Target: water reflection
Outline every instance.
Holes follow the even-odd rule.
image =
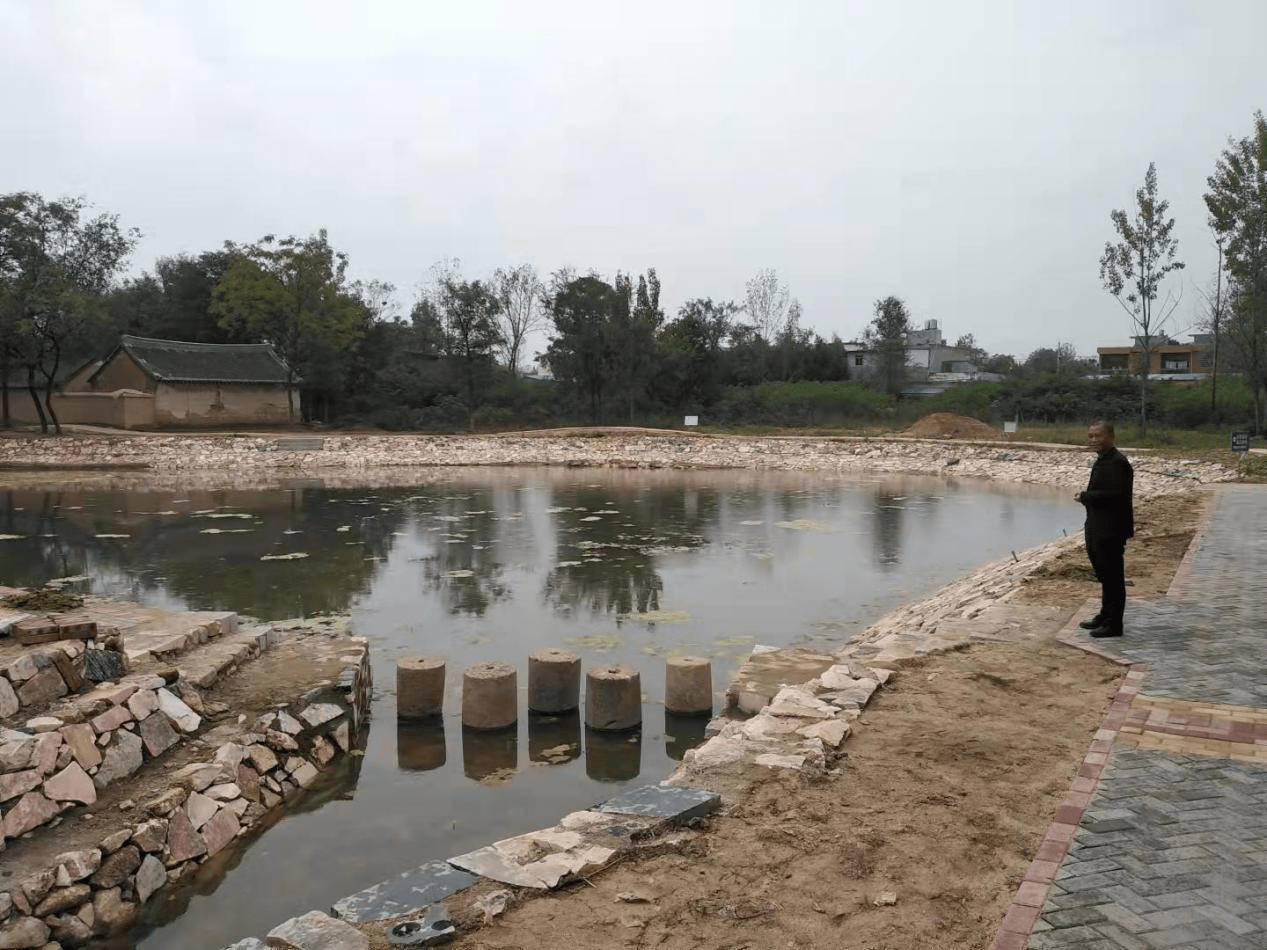
[[[528,715],[529,761],[536,763],[561,764],[575,760],[581,755],[581,722],[579,710],[574,709],[563,713],[545,714],[530,711]]]
[[[423,772],[442,767],[446,761],[445,724],[439,716],[429,720],[417,721],[396,720],[397,765],[402,771]]]
[[[462,727],[462,738],[464,775],[477,782],[506,781],[514,776],[518,760],[518,727],[517,724],[502,729],[485,730]]]
[[[702,744],[706,737],[706,729],[712,713],[687,715],[674,713],[665,710],[664,723],[665,752],[671,760],[681,761],[686,751]]]
[[[598,782],[609,783],[626,782],[637,778],[641,770],[642,727],[617,732],[594,729],[586,725],[585,732],[585,766],[588,777]]]

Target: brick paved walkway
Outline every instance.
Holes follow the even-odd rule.
[[[1062,637],[1110,652],[1131,667],[1064,805],[1060,808],[994,942],[994,950],[1150,950],[1154,948],[1267,949],[1267,488],[1235,485],[1219,488],[1208,524],[1166,600],[1129,603],[1123,639],[1092,642],[1071,624]]]

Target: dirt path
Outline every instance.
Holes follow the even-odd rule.
[[[517,894],[509,910],[486,926],[472,900],[483,891],[461,895],[450,913],[465,931],[452,946],[466,950],[542,950],[572,946],[604,950],[631,947],[737,950],[827,947],[863,950],[983,950],[989,946],[1049,822],[1068,791],[1123,671],[1044,637],[1021,644],[981,644],[907,665],[873,700],[845,747],[839,774],[808,784],[790,773],[771,773],[699,835],[679,847],[628,858],[592,879],[546,895]],[[1130,546],[1128,569],[1135,596],[1156,596],[1166,589],[1203,510],[1203,495],[1150,500],[1139,507],[1139,536]],[[1098,590],[1076,553],[1059,559],[1017,595],[1027,602],[1078,608]],[[374,950],[389,950],[381,925],[366,925]]]

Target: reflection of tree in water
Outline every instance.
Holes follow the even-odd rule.
[[[435,542],[435,553],[421,560],[423,581],[426,587],[444,597],[450,613],[482,616],[493,603],[510,598],[511,591],[503,579],[503,566],[498,555],[499,517],[493,492],[487,489],[473,489],[468,495],[437,497],[430,508],[417,510],[418,523]]]
[[[184,598],[192,609],[228,609],[267,618],[346,610],[354,596],[368,591],[378,561],[392,549],[393,533],[405,516],[398,506],[382,511],[377,498],[360,493],[303,488],[291,490],[162,491],[158,492],[79,491],[9,493],[4,518],[20,529],[6,532],[27,535],[16,555],[37,553],[36,567],[14,572],[7,571],[14,549],[0,546],[0,567],[7,577],[23,577],[27,584],[69,574],[123,575],[131,596],[139,598],[166,590]],[[301,552],[308,557],[260,563],[261,556]],[[101,533],[127,535],[122,538],[100,538]],[[246,517],[214,518],[219,513]]]
[[[885,488],[876,488],[873,509],[873,530],[872,539],[876,563],[883,569],[891,569],[900,563],[902,535],[902,520],[904,512],[903,497],[895,492]]]
[[[570,491],[556,489],[553,496],[557,537],[555,567],[547,576],[543,590],[547,602],[562,610],[586,609],[593,614],[619,614],[640,613],[659,609],[663,581],[657,569],[657,559],[664,554],[698,549],[707,543],[706,532],[717,527],[719,516],[718,492],[690,488],[657,488],[628,493],[586,486]]]

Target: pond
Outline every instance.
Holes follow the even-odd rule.
[[[557,821],[564,814],[669,775],[684,750],[701,739],[706,718],[667,717],[663,706],[664,660],[683,653],[711,657],[717,700],[755,644],[837,647],[886,612],[986,562],[1055,538],[1079,525],[1081,510],[1057,490],[935,478],[839,478],[807,473],[681,472],[543,468],[418,470],[409,486],[345,488],[308,480],[264,488],[129,487],[0,491],[0,583],[17,586],[85,574],[92,591],[176,609],[218,609],[266,619],[349,611],[357,632],[370,639],[377,687],[364,757],[344,760],[304,804],[248,846],[209,863],[189,887],[162,892],[149,907],[151,933],[114,946],[219,948],[415,866]],[[632,734],[594,733],[575,716],[528,717],[524,703],[528,654],[547,645],[578,651],[586,668],[616,661],[639,669],[645,698],[643,727]],[[458,692],[465,666],[494,658],[517,666],[521,696],[519,728],[491,735],[462,730]],[[399,656],[441,654],[448,662],[446,713],[440,726],[397,726],[394,710],[395,663]]]

